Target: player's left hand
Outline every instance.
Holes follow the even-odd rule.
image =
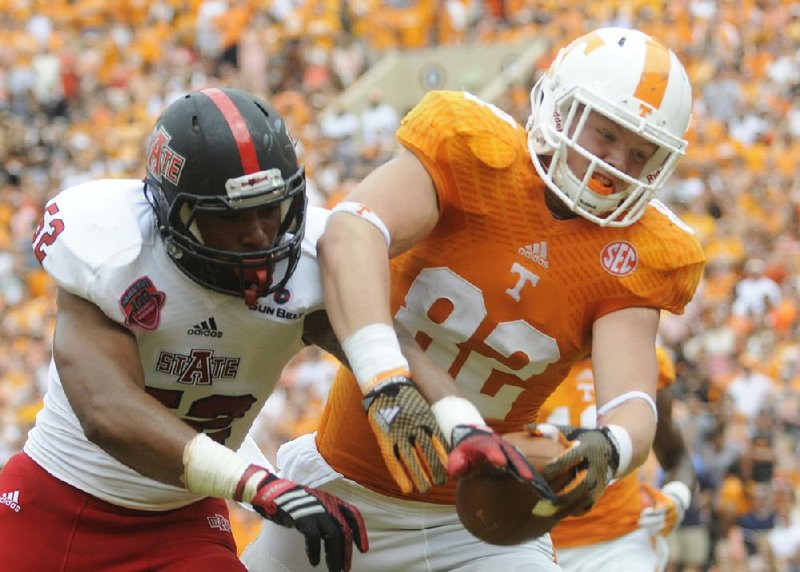
[[[329,572],[347,572],[351,569],[353,543],[362,554],[369,549],[366,529],[362,516],[356,507],[327,492],[301,485],[268,473],[259,484],[251,503],[256,512],[266,519],[279,525],[295,529],[304,535],[306,542],[306,553],[312,566],[316,566],[321,560],[321,544],[325,546],[325,559]]]
[[[383,381],[365,395],[363,405],[367,413],[369,422],[375,434],[385,463],[395,481],[405,495],[415,488],[424,493],[434,485],[446,483],[447,451],[445,438],[427,402],[411,379],[402,375],[395,375]]]
[[[639,526],[653,535],[669,536],[681,523],[691,498],[691,493],[686,485],[678,481],[673,481],[666,484],[662,490],[645,483],[639,485],[651,500],[652,505],[642,508],[638,522]]]
[[[566,474],[574,475],[570,483],[560,490],[554,504],[560,507],[561,511],[569,515],[579,515],[587,513],[603,493],[619,465],[619,455],[607,428],[590,429],[567,427],[559,427],[566,439],[573,442],[570,447],[557,457],[549,462],[541,472],[547,482],[557,482]]]

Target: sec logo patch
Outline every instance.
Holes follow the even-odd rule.
[[[615,276],[622,277],[629,275],[635,270],[638,264],[638,255],[636,250],[631,243],[624,241],[616,241],[606,245],[601,251],[600,260],[603,267],[607,272]]]

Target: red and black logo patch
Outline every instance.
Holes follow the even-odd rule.
[[[162,126],[152,134],[147,143],[146,150],[146,167],[151,176],[160,182],[165,179],[176,186],[178,185],[182,170],[186,162],[186,158],[174,150],[169,144],[171,136]]]
[[[166,296],[164,292],[157,290],[149,277],[144,276],[135,280],[126,290],[120,298],[120,305],[126,317],[125,325],[131,327],[138,327],[148,330],[155,330],[160,322],[160,311],[164,304]]]
[[[274,292],[273,297],[274,301],[278,304],[284,304],[288,302],[291,298],[291,293],[288,289],[284,288]]]

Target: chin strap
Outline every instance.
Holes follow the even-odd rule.
[[[258,269],[246,269],[244,273],[244,281],[250,284],[244,291],[246,305],[250,307],[255,305],[258,298],[262,293],[266,291],[269,283],[267,270],[263,268]]]

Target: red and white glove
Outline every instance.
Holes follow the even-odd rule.
[[[363,518],[354,506],[328,493],[312,489],[278,477],[265,467],[250,463],[231,450],[200,433],[187,443],[183,452],[184,472],[182,478],[188,490],[204,496],[230,499],[251,504],[261,516],[282,526],[294,528],[304,535],[309,562],[315,567],[320,561],[322,542],[325,547],[327,568],[331,572],[347,572],[351,566],[353,542],[362,553],[368,551],[368,541]]]
[[[531,480],[536,473],[522,452],[511,443],[495,433],[486,423],[477,408],[466,398],[455,395],[449,395],[432,404],[431,411],[443,434],[450,439],[451,450],[448,457],[447,474],[453,478],[458,478],[478,469],[484,464],[488,464],[496,468],[505,470],[520,480]]]
[[[362,516],[354,506],[328,493],[306,487],[267,472],[256,488],[256,493],[250,502],[255,510],[264,518],[282,526],[296,529],[305,536],[308,559],[313,567],[320,563],[321,545],[324,541],[327,568],[331,572],[347,572],[351,566],[353,542],[361,553],[368,551],[368,541]],[[240,482],[244,483],[256,472],[267,470],[252,464]]]
[[[454,428],[452,432],[452,449],[449,456],[447,470],[449,477],[458,478],[477,469],[486,464],[505,471],[522,481],[533,479],[536,472],[522,452],[515,446],[487,427],[460,425]]]
[[[552,489],[544,479],[533,467],[524,454],[512,443],[493,431],[485,422],[476,407],[466,398],[454,395],[449,395],[433,404],[431,408],[444,434],[451,438],[451,450],[448,457],[447,474],[452,478],[460,478],[487,465],[510,474],[519,480],[529,482],[543,498],[552,499],[554,495]]]
[[[648,497],[650,504],[642,509],[638,523],[640,527],[646,530],[652,535],[668,536],[679,526],[683,519],[686,510],[691,503],[691,492],[685,483],[678,481],[672,481],[667,483],[660,489],[646,483],[641,483],[640,487],[644,496]]]

